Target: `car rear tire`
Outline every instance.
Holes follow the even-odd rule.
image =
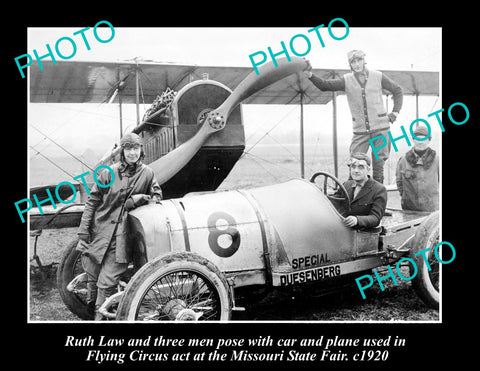
[[[117,320],[142,321],[225,321],[230,320],[232,307],[229,286],[224,275],[217,267],[207,260],[195,254],[189,253],[177,253],[158,258],[144,265],[131,279],[125,290],[117,311]]]
[[[417,294],[425,304],[431,308],[435,309],[439,309],[439,301],[440,293],[439,282],[440,276],[439,271],[440,265],[435,256],[435,248],[439,242],[439,213],[435,212],[428,217],[418,228],[412,242],[411,257],[416,263],[417,272],[412,281],[412,286]],[[417,252],[430,248],[425,254],[424,252],[425,260],[422,253],[415,256]],[[410,265],[410,274],[412,277],[415,273],[414,267]],[[427,269],[430,264],[431,270]],[[426,262],[428,260],[428,266]]]
[[[75,293],[68,290],[67,286],[75,277],[83,272],[83,268],[81,262],[81,253],[75,249],[79,241],[77,237],[68,245],[63,254],[57,270],[57,287],[60,294],[61,298],[69,310],[80,318],[86,320],[93,319],[94,315],[93,310],[87,306],[86,297],[86,292],[87,288],[85,283],[81,284],[81,287],[77,287],[78,291]]]

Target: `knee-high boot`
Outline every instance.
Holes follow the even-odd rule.
[[[101,306],[106,300],[108,298],[117,292],[117,286],[111,286],[113,287],[102,288],[98,288],[97,298],[95,304],[95,316],[94,320],[99,321],[104,320],[104,318],[98,311]]]
[[[87,281],[87,290],[86,301],[89,313],[93,316],[94,316],[96,302],[97,298],[98,290],[97,286],[96,281]]]

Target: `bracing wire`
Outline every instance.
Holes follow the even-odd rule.
[[[92,168],[84,162],[81,159],[74,155],[69,151],[55,141],[54,140],[43,133],[37,128],[32,124],[30,124],[30,126],[42,135],[47,139],[49,140],[60,148],[76,160],[78,161],[85,166],[90,170],[93,171],[94,169]],[[40,151],[36,150],[37,152],[37,154],[41,154]]]
[[[281,122],[296,108],[295,105],[292,109],[285,113],[285,115],[272,127],[262,136],[251,146],[241,155],[247,154],[271,132],[280,125]],[[257,129],[248,139],[247,137],[247,141],[257,132],[259,131]]]
[[[296,160],[299,162],[300,160],[297,156],[288,149],[285,145],[281,143],[276,139],[268,133],[267,132],[267,136],[275,142],[282,148],[287,152]]]
[[[270,170],[263,165],[262,162],[271,164],[272,165],[283,171],[294,174],[295,175],[296,173],[290,169],[287,168],[282,166],[275,162],[267,160],[267,159],[249,153],[247,156],[264,170],[277,181],[281,181],[281,179],[270,171]]]
[[[55,163],[55,162],[51,160],[40,152],[31,146],[30,147],[31,149],[37,152],[37,154],[41,156],[56,167],[58,168],[68,175],[73,178],[74,176],[67,171],[59,165]]]
[[[285,115],[278,120],[278,122],[274,125],[266,132],[252,145],[246,150],[245,150],[240,159],[246,155],[251,155],[251,151],[262,141],[267,137],[268,137],[277,143],[281,147],[286,151],[300,164],[300,160],[298,156],[291,152],[292,151],[276,140],[270,133],[278,127],[289,114],[298,107],[294,106],[293,105],[292,109],[285,113]],[[313,172],[313,161],[314,163],[317,148],[318,146],[319,138],[317,135],[317,142],[315,150],[315,154],[310,164],[305,164],[308,171]],[[255,135],[259,131],[257,130],[247,138],[247,141]],[[266,162],[273,163],[259,156],[255,157]],[[260,129],[262,126],[260,124]],[[288,168],[284,170],[289,170]]]

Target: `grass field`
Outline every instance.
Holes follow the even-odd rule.
[[[260,291],[260,296],[247,294],[241,296],[239,305],[245,306],[247,311],[234,314],[233,320],[311,320],[334,321],[438,321],[439,311],[427,308],[415,294],[409,282],[398,279],[399,286],[389,285],[385,291],[381,291],[378,287],[370,289],[366,301],[361,298],[357,288],[325,295],[310,288],[301,289],[294,291]],[[35,261],[31,261],[29,283],[29,307],[28,320],[33,321],[74,321],[79,320],[63,305],[55,285],[55,272],[63,250],[75,235],[76,228],[68,228],[60,230],[43,230],[37,242],[37,252],[45,268],[42,273]],[[275,146],[266,145],[253,148],[241,159],[221,186],[219,190],[253,187],[276,183],[300,176],[298,146],[289,145]],[[333,162],[330,149],[322,149],[318,146],[307,146],[305,160],[305,178],[309,179],[311,175],[317,171],[322,170],[333,173]],[[339,152],[339,178],[344,180],[348,177],[346,163],[349,155],[343,147]],[[393,182],[395,164],[399,154],[394,153],[387,164],[386,175],[389,184]],[[45,177],[45,169],[31,168],[32,174],[40,174]],[[32,258],[35,239],[31,236],[29,250]],[[398,206],[398,195],[392,194],[391,200]]]
[[[394,286],[390,281],[385,283],[387,287],[385,291],[381,291],[378,285],[367,292],[367,299],[362,299],[355,285],[337,292],[327,293],[313,287],[298,288],[293,291],[277,290],[270,291],[259,288],[255,288],[252,292],[241,292],[237,300],[237,305],[245,306],[246,312],[235,312],[232,320],[253,321],[261,320],[274,321],[428,321],[437,321],[439,317],[439,311],[428,308],[417,296],[411,286],[411,282],[403,281],[397,277],[398,286]],[[61,230],[44,230],[38,241],[38,252],[41,258],[42,264],[46,265],[44,275],[34,262],[32,264],[29,292],[30,306],[29,321],[80,321],[77,317],[68,310],[63,303],[56,288],[55,276],[57,264],[60,260],[62,251],[75,235],[76,228],[68,228]],[[407,272],[402,269],[402,274],[408,276]],[[31,246],[35,241],[31,237]]]

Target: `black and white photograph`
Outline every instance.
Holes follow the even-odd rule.
[[[453,96],[445,91],[445,29],[440,26],[358,26],[340,13],[337,17],[320,17],[318,24],[287,26],[125,26],[103,15],[90,24],[25,27],[26,49],[13,57],[12,73],[27,90],[25,108],[26,185],[15,193],[11,222],[26,231],[24,326],[36,333],[52,331],[54,351],[86,368],[157,367],[274,367],[350,368],[391,367],[427,341],[429,352],[436,348],[432,343],[452,321],[452,297],[447,290],[461,283],[445,283],[458,273],[462,249],[449,228],[453,191],[465,186],[452,181],[452,152],[443,137],[469,138],[459,132],[472,125],[472,97],[457,90]]]
[[[354,29],[337,20],[330,29],[318,28],[319,39],[311,29],[286,28],[208,29],[116,28],[109,24],[98,37],[113,43],[93,46],[85,54],[109,48],[104,61],[41,62],[44,68],[30,66],[29,145],[30,188],[37,198],[29,213],[34,277],[56,272],[58,292],[46,296],[44,302],[31,290],[30,320],[166,320],[245,320],[436,321],[440,319],[439,261],[435,259],[435,246],[440,242],[439,221],[441,178],[441,128],[431,114],[443,108],[440,92],[441,33],[439,28]],[[223,46],[244,37],[246,47],[235,51],[256,67],[229,65]],[[141,60],[157,39],[170,40],[158,49],[179,62]],[[69,29],[31,29],[28,37],[43,40],[76,33]],[[197,44],[192,35],[210,41],[220,53],[200,55],[197,62],[190,54]],[[400,56],[390,61],[384,47],[389,41]],[[397,297],[396,312],[382,308],[382,300],[393,301]],[[43,254],[58,254],[55,262],[42,261]],[[426,229],[428,244],[416,231]],[[126,59],[113,61],[113,50]],[[430,246],[429,254],[414,254]],[[236,291],[244,294],[246,308]],[[384,42],[372,37],[381,32]],[[424,259],[434,266],[430,271]]]

